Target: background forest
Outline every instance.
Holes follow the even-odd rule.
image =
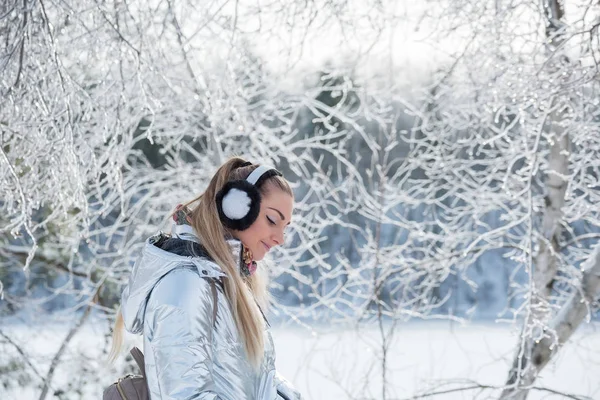
[[[86,389],[98,384],[98,369],[84,367],[69,388],[57,382],[61,364],[90,363],[82,354],[78,362],[75,338],[90,324],[99,339],[95,363],[105,356],[120,291],[145,238],[160,229],[169,231],[168,215],[175,206],[200,194],[219,164],[232,154],[277,166],[294,186],[297,208],[285,242],[270,262],[274,303],[270,318],[280,324],[314,336],[322,329],[368,331],[374,342],[370,361],[377,365],[375,391],[344,388],[347,398],[400,398],[425,395],[400,390],[388,373],[394,354],[393,341],[402,338],[401,326],[425,320],[441,320],[468,325],[475,323],[506,324],[516,334],[498,386],[462,381],[455,391],[481,390],[480,398],[525,399],[531,390],[554,393],[534,383],[581,325],[595,333],[600,291],[600,146],[599,49],[600,3],[584,0],[383,1],[379,0],[181,0],[5,0],[0,6],[0,222],[0,392],[12,396],[26,386],[34,398],[86,399]],[[50,326],[63,326],[53,351],[42,356],[27,346]],[[600,394],[598,385],[585,392],[572,385],[573,399]],[[101,386],[132,366],[131,362],[113,367]]]

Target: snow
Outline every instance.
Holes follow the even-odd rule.
[[[410,323],[398,326],[388,354],[390,372],[387,380],[390,387],[387,398],[402,399],[430,391],[440,391],[454,387],[473,386],[469,381],[492,386],[501,386],[505,381],[517,339],[517,332],[513,332],[507,325],[479,324],[468,326],[452,326],[447,323]],[[308,399],[383,398],[381,391],[380,342],[376,328],[363,331],[350,330],[312,336],[297,330],[282,330],[275,333],[280,372],[294,382]],[[588,351],[600,347],[600,333],[593,327],[588,327],[576,335],[542,374],[536,385],[558,391],[600,398],[600,354]],[[454,400],[475,398],[477,391],[472,390],[430,397],[434,399]],[[529,399],[556,399],[564,397],[539,391],[530,393]],[[498,397],[499,391],[487,390],[479,398]]]
[[[570,1],[563,21],[569,24],[563,48],[549,54],[544,9],[528,2],[511,6],[473,1],[458,6],[454,2],[362,1],[271,2],[235,1],[218,10],[219,2],[181,2],[175,7],[154,0],[138,2],[113,2],[116,28],[97,2],[54,2],[5,15],[8,36],[0,90],[2,131],[0,178],[0,232],[0,290],[16,307],[40,305],[48,314],[88,302],[102,282],[114,301],[143,240],[163,223],[176,204],[195,196],[226,156],[237,153],[254,162],[276,163],[293,183],[298,204],[287,247],[272,270],[286,314],[301,318],[353,318],[369,309],[379,278],[388,317],[449,315],[489,321],[530,313],[536,304],[523,301],[536,293],[532,280],[544,265],[536,260],[549,191],[555,186],[547,176],[569,176],[567,192],[558,196],[560,236],[560,261],[551,302],[553,314],[583,285],[580,269],[596,244],[600,225],[598,218],[598,80],[594,80],[598,46],[585,34],[598,16],[598,7],[582,0]],[[491,323],[464,327],[425,323],[398,325],[387,353],[387,393],[381,393],[381,343],[376,326],[338,331],[276,328],[280,368],[310,398],[405,398],[424,391],[505,382],[519,331]],[[37,367],[10,368],[11,360],[22,360],[0,334],[0,398],[37,398],[43,376],[69,327],[50,320],[26,327],[0,321],[0,330],[26,351]],[[121,372],[103,364],[106,326],[99,322],[78,333],[54,379],[53,389],[68,392],[60,399],[97,398],[101,389]],[[594,377],[598,376],[598,334],[587,326],[548,365],[537,385],[600,398]],[[551,157],[557,126],[570,136],[569,160]],[[496,391],[455,392],[434,398],[498,397]],[[172,17],[178,17],[186,43],[170,27]],[[565,115],[548,115],[557,104],[565,107]],[[39,245],[30,269],[20,270]],[[529,398],[551,398],[547,392],[535,391]],[[85,279],[51,269],[55,264]],[[60,26],[48,41],[49,26]]]
[[[505,324],[469,324],[464,326],[447,322],[414,322],[397,325],[387,353],[388,367],[386,399],[402,399],[432,391],[444,391],[454,388],[469,387],[475,384],[501,386],[506,378],[516,342],[518,332]],[[381,341],[377,326],[330,331],[325,327],[313,327],[314,331],[302,328],[280,326],[272,329],[277,351],[277,365],[279,372],[297,387],[307,399],[381,399]],[[98,399],[103,387],[113,382],[120,375],[114,367],[109,367],[101,350],[108,348],[102,334],[106,321],[97,320],[92,323],[88,322],[76,336],[54,378],[53,389],[64,389],[69,396],[53,397],[51,390],[47,398]],[[592,350],[600,348],[600,324],[583,326],[574,337],[543,372],[535,386],[600,399],[600,352]],[[38,329],[19,324],[6,325],[1,329],[31,355],[44,364],[36,366],[41,375],[45,375],[51,359],[68,331],[66,324],[43,323]],[[29,385],[6,389],[0,386],[0,399],[39,399],[39,378],[34,378]],[[450,400],[481,398],[497,398],[499,390],[467,390],[437,395],[427,398]],[[528,399],[560,399],[565,397],[545,391],[533,391]],[[125,348],[141,344],[140,337],[128,336]],[[80,396],[75,389],[78,384],[84,386]],[[124,358],[123,354],[116,363],[121,369]],[[73,388],[69,389],[67,384],[71,380]]]

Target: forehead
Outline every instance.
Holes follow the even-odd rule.
[[[288,221],[291,219],[293,208],[294,199],[287,193],[279,189],[272,189],[265,193],[262,197],[261,206],[266,207],[270,207],[275,208],[282,212]]]

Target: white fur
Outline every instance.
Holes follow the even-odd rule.
[[[224,214],[230,219],[237,220],[241,219],[247,215],[250,209],[251,200],[246,192],[238,189],[233,188],[223,197],[222,204],[222,209]]]

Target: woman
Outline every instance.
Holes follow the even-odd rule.
[[[290,222],[293,209],[293,194],[287,181],[275,169],[254,165],[240,158],[232,158],[219,168],[204,193],[176,210],[173,217],[175,222],[171,235],[160,233],[148,239],[122,294],[121,314],[116,325],[124,324],[131,333],[143,333],[146,375],[151,400],[182,399],[249,400],[300,399],[300,395],[282,378],[276,374],[274,347],[264,314],[267,305],[266,274],[256,265],[271,248],[284,243],[284,230]],[[120,327],[115,327],[115,351],[121,346]]]

